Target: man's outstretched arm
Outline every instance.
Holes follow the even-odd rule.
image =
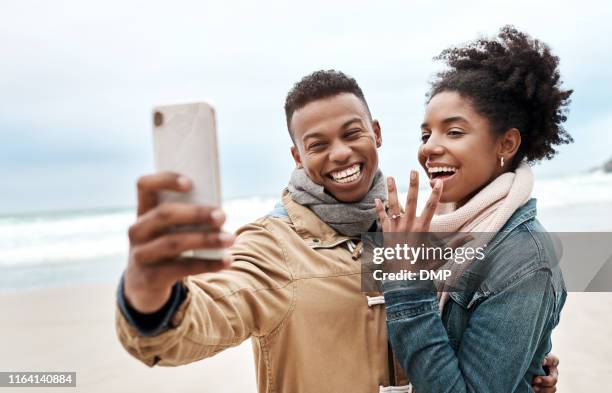
[[[277,241],[263,225],[255,224],[243,227],[238,233],[238,238],[225,260],[211,261],[179,257],[184,250],[229,246],[234,242],[234,236],[221,231],[224,213],[213,207],[179,204],[157,204],[157,193],[162,190],[185,191],[189,190],[189,181],[176,174],[163,173],[143,177],[139,181],[138,220],[130,229],[130,258],[119,289],[118,305],[116,311],[116,326],[119,339],[128,352],[148,365],[175,365],[187,363],[210,356],[228,347],[236,345],[252,335],[264,335],[283,319],[290,304],[291,293],[290,289],[291,277],[284,264],[283,255]],[[136,315],[161,316],[166,319],[165,326],[148,326],[154,331],[143,332],[143,326],[135,322],[126,309],[134,311]],[[190,232],[170,233],[169,229],[176,225],[199,225],[206,224],[210,229],[206,232]]]

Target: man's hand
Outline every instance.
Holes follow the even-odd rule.
[[[225,220],[225,215],[218,207],[177,203],[158,203],[158,192],[165,190],[180,192],[188,192],[191,188],[191,181],[175,173],[165,172],[141,177],[138,181],[138,196],[137,221],[129,229],[130,248],[128,265],[124,277],[124,291],[126,299],[133,308],[142,313],[150,313],[159,310],[169,299],[173,285],[185,276],[217,271],[228,267],[231,263],[231,257],[227,256],[220,260],[205,260],[194,258],[181,258],[181,253],[188,250],[199,249],[214,249],[227,247],[233,244],[234,238],[232,234],[220,230]],[[178,225],[206,226],[206,231],[193,229],[189,231],[173,232],[169,230]]]
[[[541,393],[555,393],[557,390],[556,386],[558,381],[558,372],[559,358],[553,354],[549,354],[544,358],[543,365],[544,369],[548,372],[546,376],[536,376],[533,378],[532,385],[535,391]]]

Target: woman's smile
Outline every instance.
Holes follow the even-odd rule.
[[[455,174],[459,171],[459,167],[446,164],[428,163],[427,162],[426,167],[428,176],[430,180],[430,185],[433,189],[436,180],[441,180],[444,186],[444,190],[448,188],[448,182],[455,177]]]

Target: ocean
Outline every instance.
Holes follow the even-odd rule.
[[[127,229],[135,220],[135,208],[124,208],[7,215],[0,216],[0,292],[10,292],[44,287],[117,281],[126,264],[128,247]],[[597,231],[612,230],[612,174],[605,174],[600,171],[586,174],[577,174],[536,180],[533,194],[538,200],[539,219],[551,231]],[[231,231],[270,212],[279,198],[260,197],[224,200],[224,209],[229,217],[225,228]],[[420,192],[420,203],[427,197],[428,192]]]

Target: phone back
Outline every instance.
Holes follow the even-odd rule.
[[[189,177],[193,183],[192,191],[186,194],[171,192],[165,192],[159,197],[164,201],[205,204],[220,206],[221,202],[219,167],[214,109],[207,102],[192,103],[154,107],[153,111],[155,163],[157,171],[172,171]]]

